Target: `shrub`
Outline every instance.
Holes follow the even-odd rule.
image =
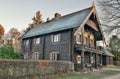
[[[13,49],[12,45],[7,45],[0,47],[0,59],[22,59],[24,57],[22,55],[14,51],[14,47]]]

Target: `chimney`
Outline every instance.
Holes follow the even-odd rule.
[[[51,21],[50,20],[49,16],[46,21],[47,22]]]
[[[55,13],[54,17],[55,19],[59,19],[61,16],[61,14],[59,13]]]

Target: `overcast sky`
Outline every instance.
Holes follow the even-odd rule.
[[[28,24],[32,22],[31,18],[35,15],[36,11],[39,11],[40,10],[42,14],[43,20],[46,20],[47,17],[53,18],[54,14],[54,13],[58,12],[62,14],[63,15],[65,15],[73,12],[78,11],[85,8],[90,7],[93,1],[94,0],[0,0],[0,24],[4,27],[6,32],[8,32],[9,29],[13,27],[19,29],[17,30],[22,30],[26,28],[28,25]]]

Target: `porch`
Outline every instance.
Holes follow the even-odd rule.
[[[92,68],[97,69],[102,67],[102,53],[101,49],[97,48],[99,47],[94,48],[96,47],[92,47],[80,44],[75,44],[75,49],[74,47],[75,51],[75,60],[76,58],[75,66],[75,70],[78,71],[86,71],[94,69]]]

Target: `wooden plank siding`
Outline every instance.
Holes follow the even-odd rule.
[[[86,23],[88,25],[94,29],[94,30],[98,31],[96,24],[96,23],[89,19],[88,20]]]

